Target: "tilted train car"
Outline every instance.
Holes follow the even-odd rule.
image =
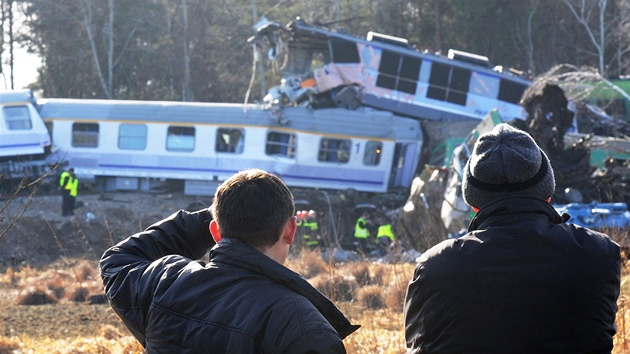
[[[422,146],[422,132],[418,121],[397,116],[392,113],[368,109],[352,111],[338,108],[316,110],[300,108],[285,108],[281,117],[254,105],[140,101],[47,99],[38,101],[39,113],[51,130],[55,153],[50,156],[51,161],[64,160],[74,169],[81,180],[93,182],[103,190],[149,190],[165,183],[182,181],[185,194],[212,195],[218,183],[239,170],[255,167],[276,173],[291,187],[315,188],[327,190],[342,190],[351,189],[362,192],[385,192],[398,188],[408,188],[415,174]]]
[[[406,39],[373,32],[369,32],[365,38],[352,35],[342,30],[310,25],[299,18],[284,26],[276,22],[263,21],[258,24],[255,36],[249,40],[257,52],[263,52],[279,65],[284,63],[283,72],[285,79],[282,85],[270,90],[269,101],[285,99],[297,103],[308,98],[313,101],[313,93],[331,92],[338,103],[350,107],[364,105],[419,119],[435,121],[481,120],[492,110],[497,110],[504,118],[524,118],[524,111],[519,102],[524,92],[531,82],[517,71],[499,66],[492,67],[488,57],[451,49],[447,55],[416,50]],[[314,83],[308,85],[308,79],[312,79]]]
[[[282,69],[283,79],[281,84],[270,89],[264,101],[270,106],[292,106],[313,108],[342,107],[350,110],[365,106],[420,120],[423,129],[425,154],[422,164],[447,165],[452,148],[462,142],[465,136],[492,110],[496,110],[507,119],[525,119],[525,112],[519,101],[531,82],[522,73],[515,70],[492,65],[487,57],[450,49],[447,55],[418,50],[405,39],[373,32],[364,37],[355,36],[337,28],[310,25],[298,18],[284,26],[264,19],[255,26],[257,30],[249,42],[254,47],[255,59],[269,58],[273,67]]]

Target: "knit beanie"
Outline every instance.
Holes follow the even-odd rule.
[[[538,197],[544,199],[551,197],[555,190],[555,181],[551,165],[546,155],[538,146],[529,134],[502,122],[491,131],[480,136],[474,146],[472,154],[465,165],[462,186],[463,198],[467,204],[479,208],[500,197],[517,194]]]

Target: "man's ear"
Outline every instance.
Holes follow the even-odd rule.
[[[290,245],[294,242],[294,239],[295,233],[297,229],[297,217],[295,216],[290,219],[287,222],[285,226],[284,233],[283,237],[285,238],[285,242]]]
[[[217,225],[216,221],[212,220],[210,223],[209,229],[212,236],[216,243],[218,243],[221,239],[222,238],[221,235],[218,224]]]

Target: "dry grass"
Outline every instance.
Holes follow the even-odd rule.
[[[144,349],[138,341],[127,333],[123,333],[111,326],[105,325],[98,329],[93,337],[85,338],[68,338],[60,339],[54,338],[34,339],[27,336],[6,338],[0,336],[0,353],[21,353],[44,354],[73,354],[77,353],[90,354],[139,354],[144,353]]]
[[[306,275],[311,283],[333,299],[354,324],[362,324],[362,328],[344,340],[348,353],[370,353],[393,354],[405,353],[404,327],[402,315],[402,305],[407,284],[413,274],[414,264],[376,264],[365,262],[342,264],[329,264],[321,260],[318,252],[306,251],[299,257],[288,261],[287,267]],[[109,324],[94,329],[93,336],[73,338],[32,338],[26,335],[0,338],[0,353],[30,353],[34,354],[55,353],[84,353],[88,354],[103,353],[142,353],[142,347],[127,331],[117,329]],[[16,287],[24,291],[36,283],[59,301],[84,301],[87,296],[101,290],[96,278],[96,264],[76,260],[70,270],[50,269],[43,272],[27,267],[15,271],[10,269],[0,276],[0,288]],[[630,353],[630,308],[627,300],[630,295],[630,266],[625,266],[617,322],[618,333],[615,339],[613,354]]]
[[[61,301],[82,302],[87,301],[91,295],[102,293],[102,285],[96,269],[96,264],[81,260],[74,260],[66,263],[63,270],[55,267],[43,271],[26,266],[17,272],[10,268],[7,269],[4,275],[0,275],[0,286],[17,288],[19,292],[17,297],[16,304],[21,305],[34,305],[56,303]]]

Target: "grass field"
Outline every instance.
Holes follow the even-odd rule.
[[[68,260],[49,269],[35,269],[27,267],[15,271],[10,269],[0,276],[0,308],[4,330],[0,335],[0,353],[30,353],[34,354],[77,353],[142,353],[142,347],[128,332],[107,304],[93,305],[83,305],[91,295],[102,292],[96,269],[96,263],[83,260]],[[296,258],[289,260],[287,265],[305,276],[315,286],[334,300],[353,323],[361,324],[362,328],[344,340],[348,353],[381,353],[386,354],[405,353],[402,313],[402,306],[405,290],[414,268],[414,264],[377,264],[364,262],[335,265],[327,264],[314,252],[304,252]],[[622,294],[620,298],[617,322],[618,331],[613,354],[627,353],[630,346],[630,318],[626,300],[630,290],[628,279],[629,269],[625,266],[622,282]],[[30,306],[17,304],[35,300],[50,301],[46,305]],[[75,314],[73,309],[87,312]],[[34,309],[38,314],[27,312]]]

